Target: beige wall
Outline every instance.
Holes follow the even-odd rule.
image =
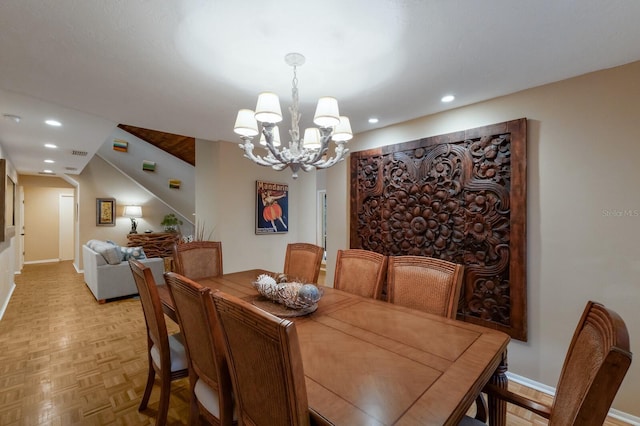
[[[24,189],[24,218],[25,224],[24,235],[24,259],[25,263],[44,261],[55,261],[59,259],[59,201],[61,195],[74,195],[74,188],[64,180],[56,177],[44,177],[25,175],[20,175],[20,184]]]
[[[587,301],[599,301],[617,311],[625,320],[629,329],[632,352],[640,353],[640,318],[637,314],[637,305],[640,300],[640,192],[636,189],[640,180],[638,126],[640,114],[640,61],[625,66],[586,75],[359,135],[349,144],[352,151],[387,145],[524,117],[528,119],[527,275],[528,287],[528,343],[513,341],[509,348],[509,370],[519,375],[555,387],[574,328]],[[335,250],[348,246],[348,214],[349,206],[347,164],[343,163],[327,171],[328,205],[330,216],[328,235],[329,252],[327,281],[331,283],[335,261]],[[614,403],[614,408],[640,417],[640,363],[636,361],[631,367]],[[624,211],[631,211],[631,216],[616,216]]]
[[[308,242],[315,243],[315,227],[316,183],[315,172],[309,173],[300,172],[299,178],[294,180],[289,169],[279,172],[253,164],[245,158],[236,143],[220,142],[198,141],[196,147],[196,213],[197,221],[203,221],[208,228],[215,227],[214,238],[223,242],[223,266],[225,273],[256,268],[262,268],[274,271],[282,271],[284,264],[284,257],[287,244],[291,242]],[[283,234],[263,235],[255,235],[255,180],[264,180],[289,184],[289,231]]]

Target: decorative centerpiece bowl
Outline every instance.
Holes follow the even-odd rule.
[[[255,305],[269,312],[281,317],[305,315],[314,311],[317,309],[317,303],[321,298],[323,293],[321,289],[314,284],[308,284],[302,283],[294,279],[290,281],[288,277],[284,274],[277,274],[273,275],[265,274],[260,274],[253,283],[258,293],[270,302],[274,302],[283,306],[276,308],[272,306],[266,305],[259,300],[254,301]]]

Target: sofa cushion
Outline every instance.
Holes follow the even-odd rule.
[[[145,259],[147,258],[142,247],[120,247],[121,252],[123,261],[127,261],[130,259]]]
[[[90,240],[85,244],[94,251],[102,255],[108,264],[115,265],[119,264],[122,260],[122,256],[121,251],[119,246],[104,241],[96,240]]]

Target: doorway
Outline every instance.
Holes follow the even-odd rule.
[[[74,207],[76,199],[73,188],[66,188],[61,186],[56,186],[58,179],[37,177],[33,180],[29,175],[23,181],[24,199],[22,210],[24,214],[23,230],[24,238],[24,264],[52,262],[74,259],[75,255],[75,221]]]
[[[74,259],[74,195],[60,194],[59,200],[59,258],[61,261]]]
[[[326,259],[326,254],[327,226],[327,199],[326,190],[318,190],[317,193],[317,229],[316,244],[324,248],[324,255],[323,259]]]

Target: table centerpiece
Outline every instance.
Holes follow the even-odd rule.
[[[314,284],[304,283],[297,279],[288,277],[284,274],[260,274],[253,283],[254,287],[263,298],[262,300],[258,299],[252,301],[255,305],[277,316],[284,317],[302,316],[314,312],[317,308],[317,303],[321,298],[323,293],[321,289]]]

